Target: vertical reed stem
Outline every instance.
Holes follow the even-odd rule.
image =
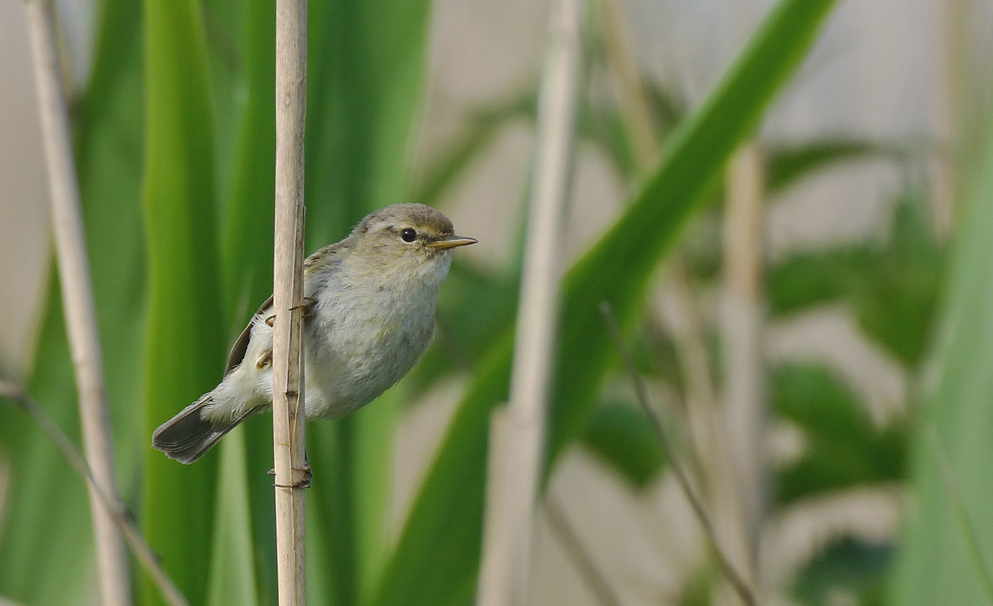
[[[276,143],[274,289],[273,396],[273,415],[278,594],[280,606],[302,606],[306,604],[304,487],[308,470],[305,453],[304,370],[302,357],[304,221],[304,141],[306,109],[307,0],[276,0]]]
[[[764,452],[766,421],[765,367],[763,339],[764,319],[762,300],[764,167],[759,143],[752,141],[741,148],[732,158],[727,170],[727,195],[724,222],[722,333],[724,348],[724,411],[726,426],[735,430],[727,432],[731,467],[737,495],[736,503],[716,512],[718,529],[728,538],[727,547],[731,556],[757,586],[761,586],[758,568],[760,532],[764,515],[766,475]]]
[[[61,72],[51,8],[44,0],[32,0],[26,4],[51,197],[53,226],[68,338],[73,360],[86,458],[95,482],[88,485],[93,521],[99,583],[103,605],[124,606],[130,604],[130,586],[127,557],[113,512],[100,493],[106,494],[112,503],[119,500],[115,477],[112,442],[107,407],[97,320],[93,296],[67,108],[61,85]]]
[[[480,606],[521,605],[526,599],[529,581],[534,509],[543,465],[547,401],[553,356],[559,274],[560,231],[572,168],[580,61],[582,0],[558,0],[552,4],[538,111],[536,161],[531,194],[525,262],[519,306],[509,408],[494,416],[490,456],[482,568],[478,599]]]

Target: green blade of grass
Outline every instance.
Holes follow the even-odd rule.
[[[915,432],[912,457],[913,509],[891,587],[890,603],[902,606],[920,606],[934,604],[982,604],[990,602],[982,574],[976,572],[987,564],[976,560],[977,549],[988,557],[993,551],[993,526],[981,523],[974,525],[975,536],[964,537],[955,510],[966,512],[971,519],[982,520],[993,499],[993,484],[989,480],[988,462],[993,454],[990,430],[993,425],[993,376],[988,367],[993,355],[993,286],[989,261],[993,256],[993,241],[988,234],[993,221],[993,127],[986,125],[978,165],[965,196],[950,260],[950,269],[939,323],[940,339],[935,357],[936,372],[926,408]],[[945,478],[953,474],[960,489],[960,495],[949,492]],[[937,457],[932,444],[941,444],[947,457]]]
[[[224,362],[223,319],[220,310],[215,184],[204,36],[199,3],[194,0],[145,0],[147,133],[144,199],[148,260],[148,298],[145,403],[146,435],[217,383]],[[216,457],[211,455],[193,466],[183,466],[157,452],[148,452],[146,464],[143,528],[149,543],[159,552],[164,566],[193,604],[207,600]],[[153,587],[146,583],[143,589],[147,604],[160,603]]]
[[[767,104],[804,57],[834,0],[785,0],[780,3],[701,108],[674,133],[664,154],[665,162],[635,198],[630,207],[598,244],[571,269],[565,280],[559,364],[556,377],[557,393],[552,410],[551,451],[556,452],[585,425],[611,349],[597,310],[600,302],[608,301],[622,326],[629,325],[635,318],[654,268],[673,242],[690,213],[719,180],[724,163],[740,142],[754,130]]]
[[[275,25],[272,2],[263,0],[234,1],[220,5],[215,15],[219,27],[234,14],[240,17],[239,27],[231,27],[229,38],[235,42],[233,94],[225,98],[232,106],[226,110],[237,115],[227,149],[220,140],[221,153],[231,155],[230,181],[222,185],[221,262],[225,312],[232,321],[227,325],[226,344],[232,343],[258,307],[272,292],[275,135]],[[241,604],[237,596],[218,588],[228,585],[255,586],[260,603],[276,603],[275,541],[273,520],[274,500],[271,478],[264,473],[273,466],[271,416],[249,422],[237,429],[220,446],[224,460],[238,459],[245,481],[231,486],[229,474],[222,474],[219,490],[228,490],[231,499],[243,501],[249,507],[238,529],[231,528],[229,536],[235,539],[240,531],[251,536],[250,549],[238,549],[235,543],[215,545],[214,557],[233,565],[215,567],[211,579],[211,594],[217,596],[216,604]],[[222,48],[215,53],[224,56]]]
[[[741,140],[751,133],[771,99],[803,58],[834,2],[830,0],[789,0],[781,2],[700,110],[674,134],[665,161],[633,201],[626,213],[589,253],[570,269],[565,281],[550,436],[550,461],[586,426],[593,411],[600,382],[610,362],[611,345],[597,308],[602,301],[609,301],[622,324],[630,325],[637,313],[652,272],[692,210],[719,178],[723,164]],[[490,408],[506,398],[511,351],[510,338],[502,338],[497,343],[466,396],[418,496],[376,598],[376,604],[452,604],[471,599],[479,555],[487,428]]]

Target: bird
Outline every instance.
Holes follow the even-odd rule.
[[[304,311],[303,330],[305,414],[307,419],[338,419],[371,402],[406,375],[426,349],[434,333],[437,295],[450,269],[453,249],[476,243],[477,239],[455,235],[452,222],[440,212],[424,204],[406,203],[385,207],[363,218],[345,239],[314,252],[304,261]],[[152,446],[173,459],[188,465],[202,458],[222,437],[247,418],[272,408],[273,297],[268,297],[232,346],[222,382],[153,431]]]

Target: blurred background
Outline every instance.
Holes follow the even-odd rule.
[[[779,605],[978,604],[992,603],[993,526],[984,518],[993,489],[985,465],[993,451],[993,387],[986,348],[993,347],[992,174],[988,169],[991,2],[956,0],[840,0],[832,5],[809,44],[786,37],[768,43],[804,60],[768,93],[721,103],[718,117],[748,114],[728,138],[747,141],[735,156],[696,157],[681,165],[705,174],[685,209],[668,214],[643,271],[605,262],[599,272],[640,272],[622,320],[640,374],[714,520],[716,539],[761,590],[762,603]],[[478,568],[488,409],[503,400],[517,297],[535,142],[536,101],[548,28],[548,2],[463,0],[363,2],[311,1],[307,153],[308,252],[340,238],[369,210],[396,202],[418,200],[439,208],[479,244],[461,253],[440,301],[438,337],[423,361],[397,388],[352,418],[307,429],[316,484],[308,497],[311,604],[462,604],[472,602]],[[99,313],[122,496],[192,604],[273,604],[268,417],[256,419],[200,465],[182,468],[149,449],[151,430],[217,382],[231,340],[271,287],[273,26],[270,3],[252,0],[59,1],[55,3]],[[533,557],[529,604],[736,604],[615,353],[593,353],[599,364],[585,404],[557,403]],[[628,209],[651,202],[651,185],[686,144],[696,111],[718,102],[721,76],[737,68],[779,2],[749,0],[588,0],[583,15],[584,51],[573,177],[560,262],[576,292],[602,243],[618,232]],[[67,432],[78,439],[73,383],[52,256],[48,196],[23,3],[0,4],[0,358],[4,375],[21,380]],[[23,412],[6,405],[0,408],[0,604],[85,604],[97,602],[85,486]],[[561,324],[558,383],[569,382],[569,347],[603,326]],[[134,567],[136,603],[158,603],[157,593]]]

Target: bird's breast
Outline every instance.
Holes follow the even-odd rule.
[[[308,416],[324,418],[342,416],[368,403],[394,384],[410,370],[428,345],[434,329],[435,296],[401,297],[382,289],[352,289],[316,301],[316,308],[307,321],[306,332],[307,365],[305,371],[308,393],[306,397]]]

